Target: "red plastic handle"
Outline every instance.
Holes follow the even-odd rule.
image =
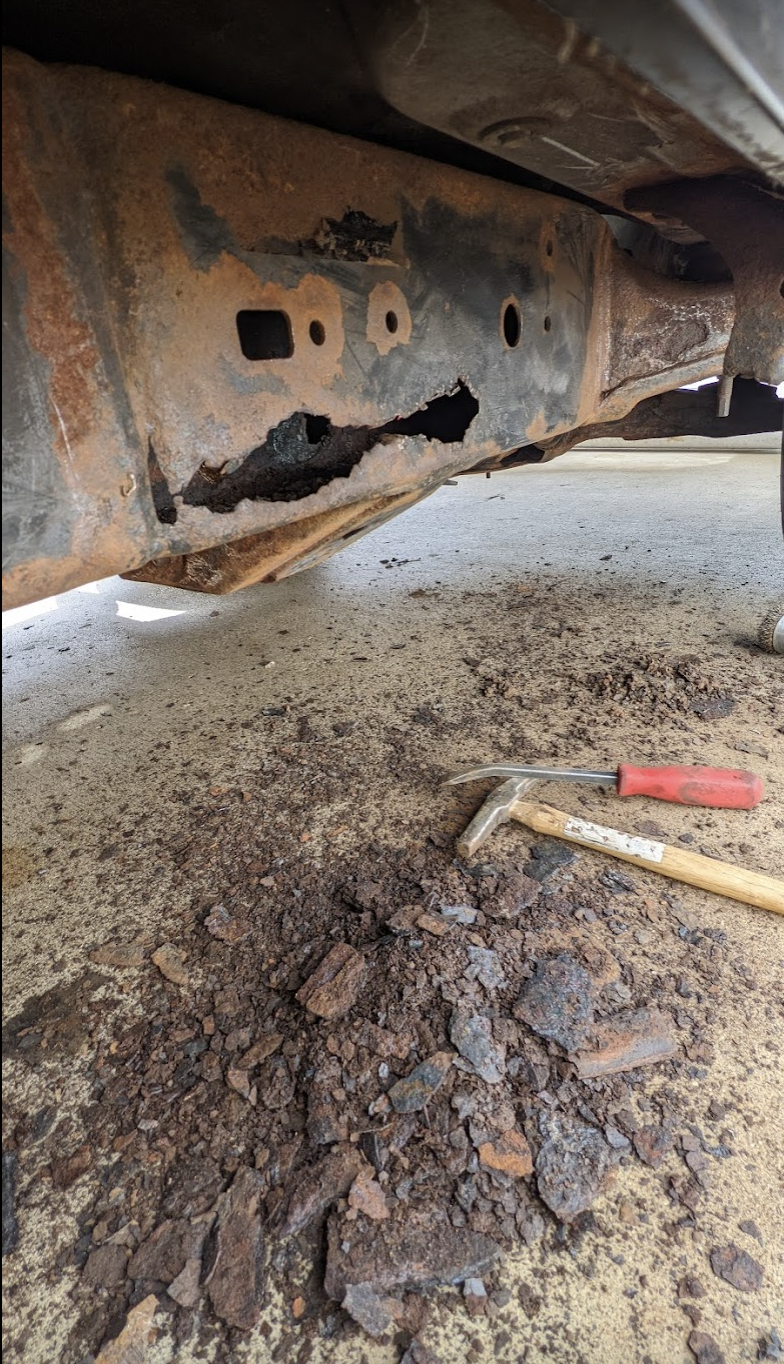
[[[661,800],[688,805],[738,809],[752,809],[762,799],[763,791],[761,780],[753,773],[743,770],[721,769],[704,766],[682,766],[637,767],[621,763],[617,771],[617,791],[620,796],[645,795]]]

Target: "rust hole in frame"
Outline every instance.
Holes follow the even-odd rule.
[[[335,479],[347,477],[364,455],[385,436],[410,436],[443,443],[461,443],[479,410],[479,402],[461,379],[450,393],[439,395],[409,416],[395,418],[381,426],[336,427],[327,416],[303,412],[293,413],[269,432],[265,442],[239,462],[233,461],[219,469],[202,464],[180,494],[185,505],[204,507],[215,513],[231,513],[241,500],[294,501],[310,495]],[[156,462],[158,484],[154,500],[159,519],[177,519],[174,498]]]

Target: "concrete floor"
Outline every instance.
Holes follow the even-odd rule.
[[[4,848],[9,850],[6,952],[6,1011],[83,969],[86,952],[114,929],[168,921],[175,909],[166,876],[144,881],[150,828],[163,838],[174,815],[167,783],[234,782],[259,760],[259,736],[238,724],[250,707],[311,704],[324,716],[370,713],[392,718],[418,695],[448,706],[461,690],[460,660],[472,635],[482,636],[482,598],[529,582],[551,599],[563,631],[544,653],[514,631],[495,642],[496,655],[530,653],[534,690],[550,665],[549,686],[591,657],[657,648],[708,656],[731,676],[738,658],[747,657],[760,617],[784,591],[775,453],[670,452],[573,453],[549,465],[485,479],[464,478],[314,571],[223,600],[113,579],[4,615]],[[760,737],[768,759],[749,759],[769,782],[769,805],[745,845],[749,864],[779,875],[784,864],[784,788],[781,731],[784,660],[762,660],[765,684],[782,707],[743,711],[743,734]],[[588,736],[567,742],[543,732],[538,752],[515,755],[504,748],[512,739],[489,722],[476,732],[450,736],[445,765],[481,758],[554,757],[595,766],[633,755],[604,737],[599,751]],[[362,799],[346,791],[350,840],[359,848],[365,830],[381,828],[412,799],[379,771],[373,746],[354,755]],[[106,819],[123,820],[138,858],[118,896],[95,890],[92,874]],[[767,1007],[777,1007],[770,964],[780,949],[780,924],[754,911],[731,909],[745,952],[771,986]],[[727,1315],[728,1361],[755,1359],[753,1332],[776,1319],[772,1241],[769,1297]],[[623,1364],[641,1358],[618,1319],[578,1356],[595,1364]],[[691,761],[731,761],[740,720],[695,737]],[[759,1144],[757,1177],[780,1181],[781,1165]],[[48,1337],[33,1330],[27,1359],[55,1359]],[[51,1076],[64,1102],[77,1097],[77,1078]],[[653,1340],[648,1358],[664,1364],[687,1358],[685,1348],[663,1355]],[[561,1310],[594,1312],[583,1286]],[[30,1276],[36,1252],[23,1235],[22,1254]],[[722,855],[721,825],[708,818],[706,826]],[[681,827],[668,806],[661,813],[665,832]],[[709,896],[712,914],[726,922],[726,903]],[[544,1344],[525,1359],[553,1358]],[[247,1358],[267,1359],[261,1344]],[[762,1008],[754,1026],[766,1027]],[[614,743],[626,742],[620,725]]]
[[[14,750],[11,765],[24,768],[42,762],[33,784],[38,791],[60,752],[67,762],[76,743],[81,762],[92,763],[108,733],[99,710],[112,708],[111,749],[138,727],[139,717],[154,730],[174,698],[179,709],[211,704],[224,686],[235,687],[249,671],[273,700],[288,687],[310,689],[314,683],[308,652],[323,656],[331,632],[341,631],[341,671],[367,684],[367,669],[351,668],[351,647],[376,639],[382,648],[390,611],[399,611],[411,590],[422,585],[477,590],[534,572],[555,580],[597,571],[621,592],[624,584],[674,586],[684,593],[720,586],[725,619],[697,621],[693,646],[731,628],[754,635],[758,617],[784,587],[777,499],[778,468],[775,453],[677,452],[576,452],[545,466],[485,479],[465,477],[317,569],[275,585],[263,585],[223,599],[111,579],[4,614],[5,751]],[[21,787],[12,804],[26,797],[24,776]]]

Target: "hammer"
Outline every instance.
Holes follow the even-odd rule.
[[[615,857],[643,868],[747,904],[784,914],[784,882],[769,876],[640,836],[626,834],[567,814],[550,806],[523,799],[537,784],[537,778],[520,775],[510,777],[490,793],[457,844],[457,853],[464,859],[471,857],[497,827],[511,819],[521,823],[539,833],[557,837],[590,849],[604,851]],[[466,779],[461,773],[450,782]]]

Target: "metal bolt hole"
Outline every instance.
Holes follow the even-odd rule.
[[[506,345],[510,348],[514,348],[518,345],[521,334],[521,323],[519,311],[515,305],[510,303],[506,306],[503,316],[503,334]]]

